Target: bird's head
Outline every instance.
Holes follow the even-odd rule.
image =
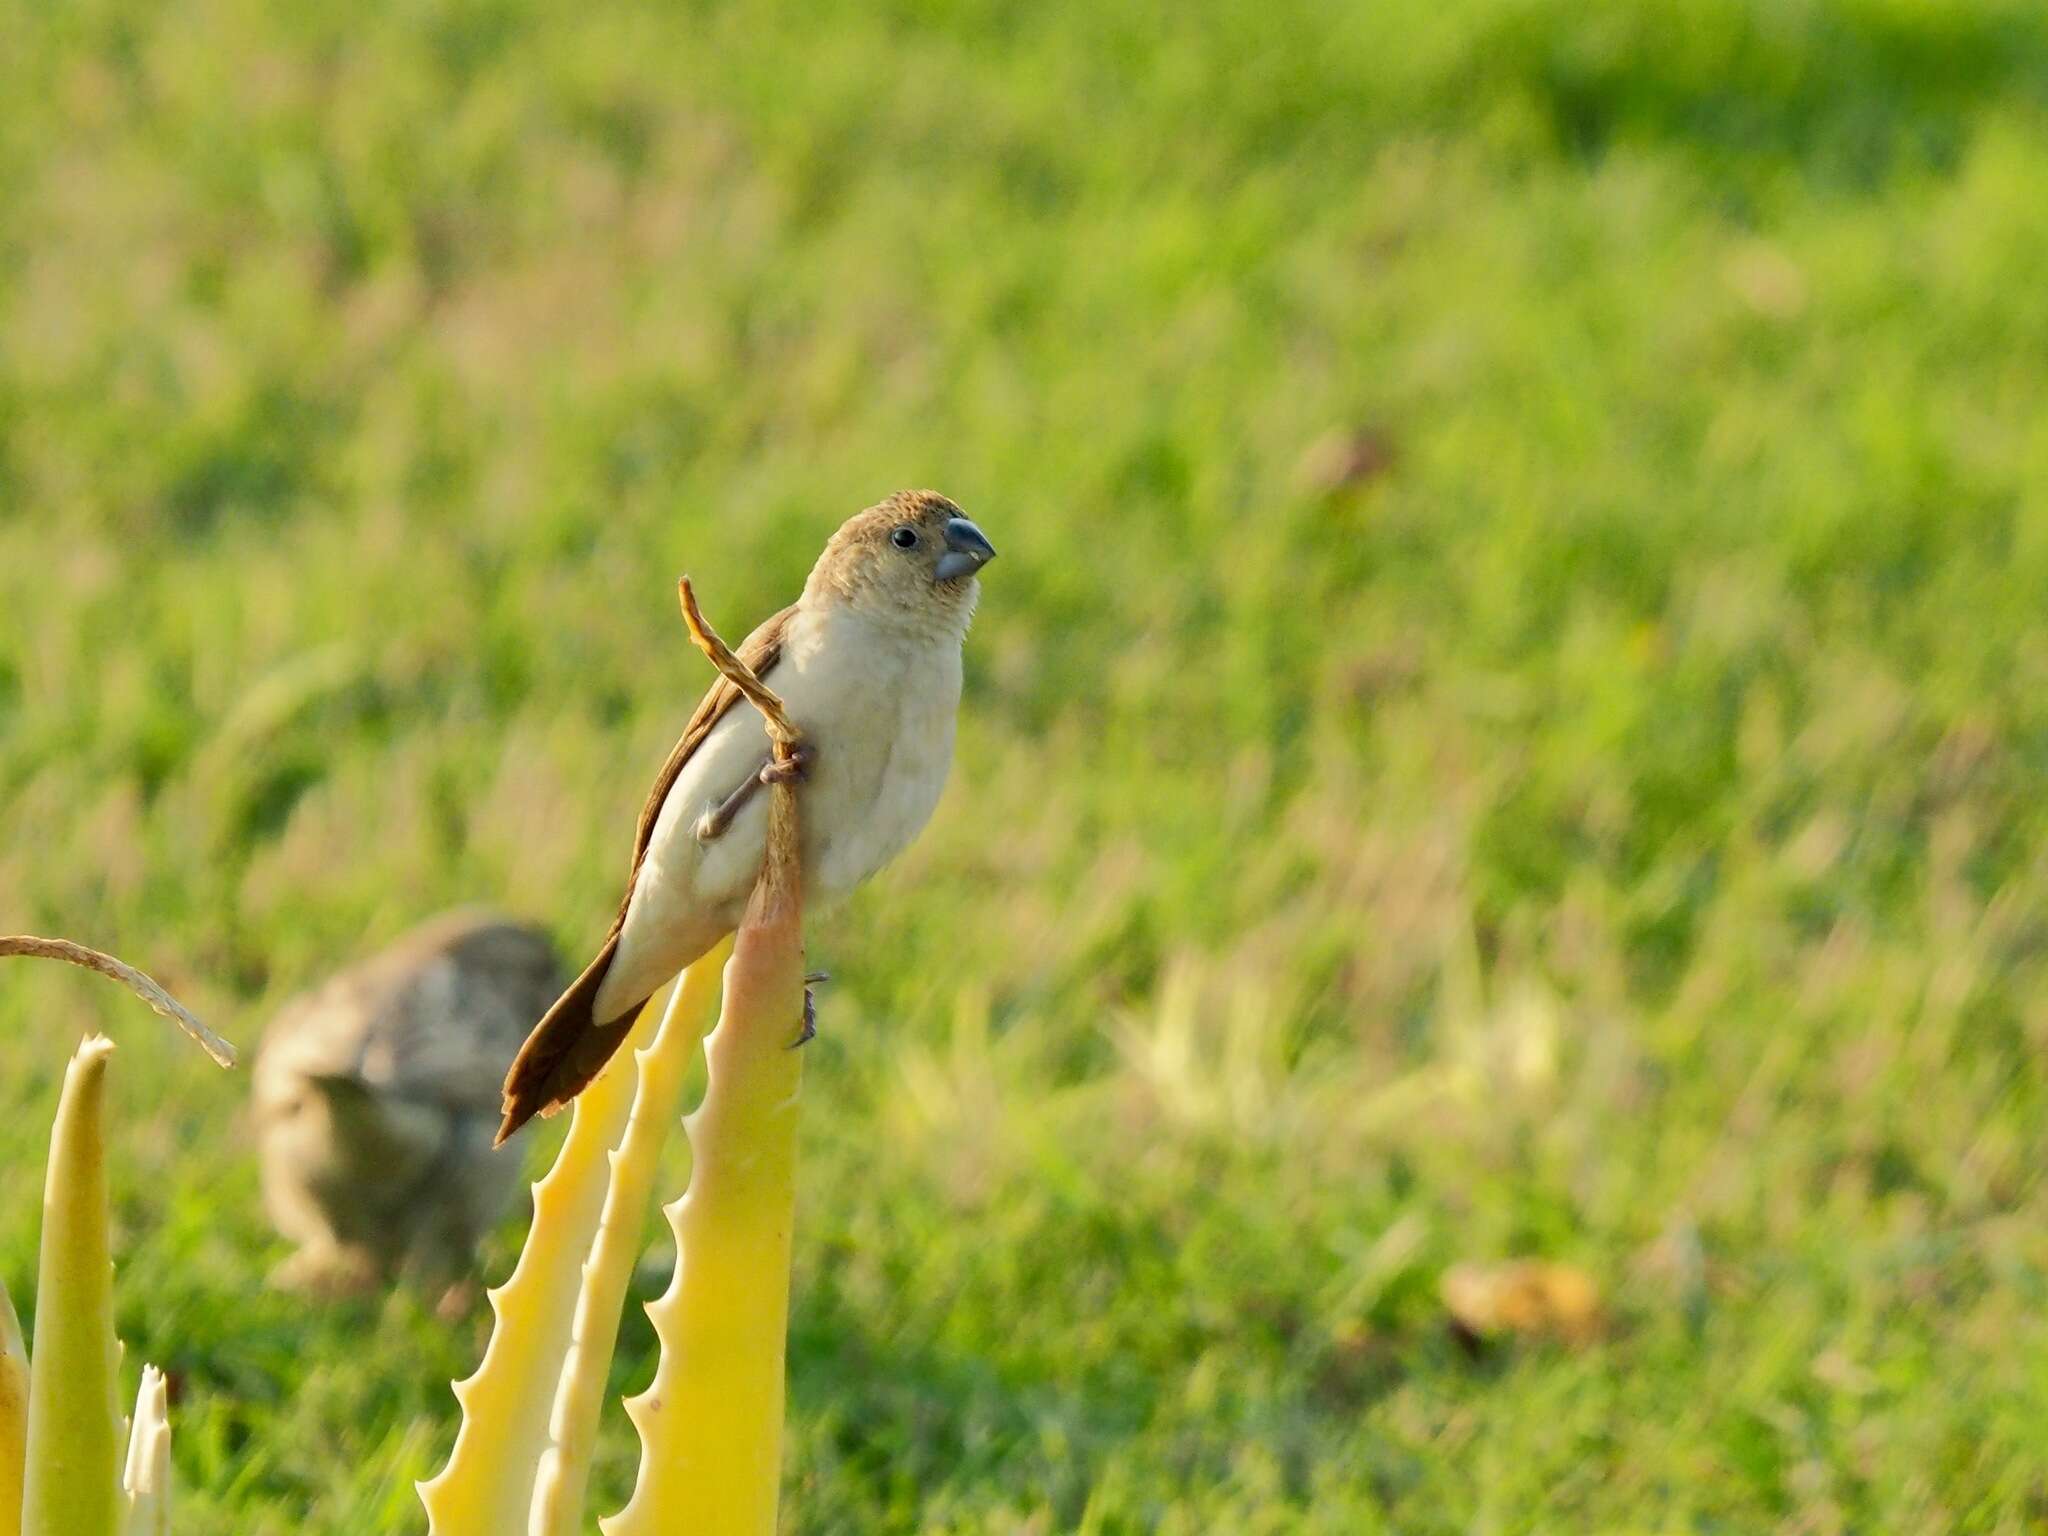
[[[834,534],[813,570],[805,591],[806,600],[843,601],[874,618],[920,628],[965,629],[978,596],[977,571],[996,555],[988,539],[954,502],[934,491],[901,491],[852,518]]]

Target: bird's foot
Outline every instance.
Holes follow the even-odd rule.
[[[761,786],[800,781],[806,776],[811,763],[815,758],[815,748],[801,744],[793,749],[791,760],[785,763],[771,756],[758,771],[743,779],[724,801],[699,817],[693,830],[699,844],[708,845],[723,835]]]
[[[787,760],[772,756],[757,775],[760,784],[769,785],[799,782],[805,778],[816,755],[816,749],[805,743],[800,743],[793,747]]]

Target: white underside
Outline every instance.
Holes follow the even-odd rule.
[[[904,849],[925,825],[937,804],[949,770],[961,682],[960,638],[891,631],[841,607],[821,617],[801,609],[788,627],[781,659],[769,679],[818,754],[800,794],[806,904],[814,909],[842,898]],[[593,1003],[596,1019],[608,1021],[649,995],[736,926],[763,860],[768,793],[758,791],[720,838],[703,845],[694,834],[697,821],[765,763],[769,743],[758,712],[743,701],[730,710],[692,755],[663,805],[640,870],[614,959]]]

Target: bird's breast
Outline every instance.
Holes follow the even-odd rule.
[[[784,699],[816,748],[817,757],[801,799],[807,887],[814,898],[828,902],[842,896],[877,872],[913,840],[934,811],[949,771],[961,681],[959,647],[906,641],[884,634],[844,637],[806,657],[784,685]]]

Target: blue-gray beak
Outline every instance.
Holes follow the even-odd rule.
[[[971,576],[996,555],[995,549],[978,527],[968,519],[955,517],[947,522],[944,532],[946,549],[935,565],[935,579],[942,581]]]

